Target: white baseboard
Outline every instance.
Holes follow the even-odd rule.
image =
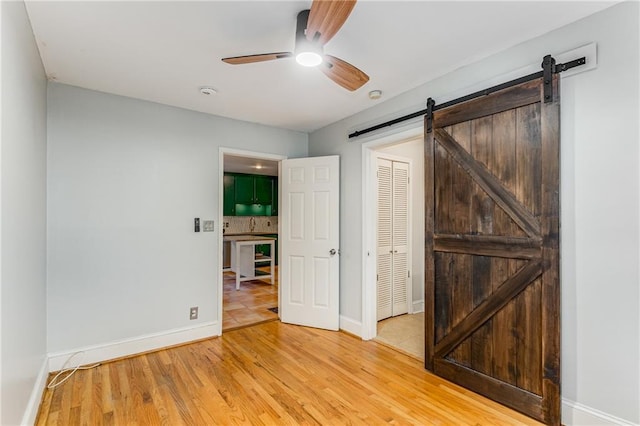
[[[413,301],[412,304],[412,314],[419,313],[424,311],[424,300],[419,300],[417,301]]]
[[[621,426],[633,426],[638,424],[628,421],[568,399],[562,397],[562,424],[569,426],[606,426],[610,425]]]
[[[46,387],[49,370],[49,361],[46,356],[43,361],[25,410],[22,418],[21,425],[35,425],[36,420],[43,394]]]
[[[49,354],[49,361],[48,365],[49,371],[59,371],[70,356],[78,352],[83,352],[73,360],[71,367],[79,364],[89,364],[119,358],[192,341],[220,335],[220,327],[217,321],[205,323],[192,327],[169,330],[162,332],[90,346]]]
[[[340,315],[340,323],[339,328],[347,332],[355,335],[362,338],[362,323],[346,317]]]

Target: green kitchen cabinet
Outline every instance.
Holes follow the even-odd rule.
[[[277,177],[271,176],[242,174],[234,173],[224,173],[224,206],[223,208],[225,216],[261,216],[270,215],[277,216]]]
[[[254,176],[254,203],[257,204],[269,205],[272,203],[273,195],[273,179],[268,176]]]
[[[271,177],[272,183],[273,192],[272,201],[272,206],[271,215],[274,216],[278,216],[278,178],[274,176],[275,177]]]
[[[254,175],[235,175],[235,204],[254,204],[255,195],[254,184]]]
[[[273,180],[270,176],[254,175],[243,175],[237,174],[235,177],[235,200],[236,204],[253,204],[270,205],[273,198]]]
[[[223,215],[226,216],[233,216],[236,214],[235,203],[236,205],[235,196],[235,178],[233,175],[225,174],[224,177],[224,192]]]

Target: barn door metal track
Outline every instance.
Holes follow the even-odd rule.
[[[542,70],[489,88],[440,104],[436,105],[432,98],[428,98],[427,103],[427,108],[362,130],[351,133],[348,137],[351,139],[359,136],[421,116],[427,115],[427,132],[432,131],[432,116],[433,112],[486,95],[520,84],[539,78],[543,77],[544,89],[544,102],[548,103],[552,101],[552,75],[568,70],[586,63],[586,57],[582,57],[566,63],[560,64],[556,64],[554,58],[550,55],[546,55],[543,59],[542,65]]]

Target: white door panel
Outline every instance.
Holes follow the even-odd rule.
[[[393,246],[392,241],[392,162],[385,159],[379,158],[377,168],[378,187],[377,198],[377,269],[376,273],[377,283],[377,321],[393,316],[392,257]]]
[[[339,257],[337,253],[339,248],[339,156],[330,156],[283,160],[281,166],[281,180],[282,202],[280,218],[283,225],[279,242],[281,247],[280,270],[281,300],[280,316],[283,322],[335,330],[339,329]]]
[[[393,314],[394,316],[403,314],[409,312],[409,302],[410,298],[408,292],[409,279],[408,275],[409,267],[408,259],[409,223],[409,210],[408,206],[409,196],[409,167],[408,163],[399,162],[393,161],[393,273],[394,277],[393,282],[393,292],[394,298]]]

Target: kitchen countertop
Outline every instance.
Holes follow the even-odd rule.
[[[239,236],[250,235],[259,236],[272,235],[276,235],[278,234],[277,230],[273,232],[257,232],[231,233],[224,233],[223,231],[223,236]]]
[[[263,236],[252,234],[231,234],[229,235],[224,235],[223,240],[226,241],[259,241],[272,240],[276,240],[276,237],[271,237]]]

